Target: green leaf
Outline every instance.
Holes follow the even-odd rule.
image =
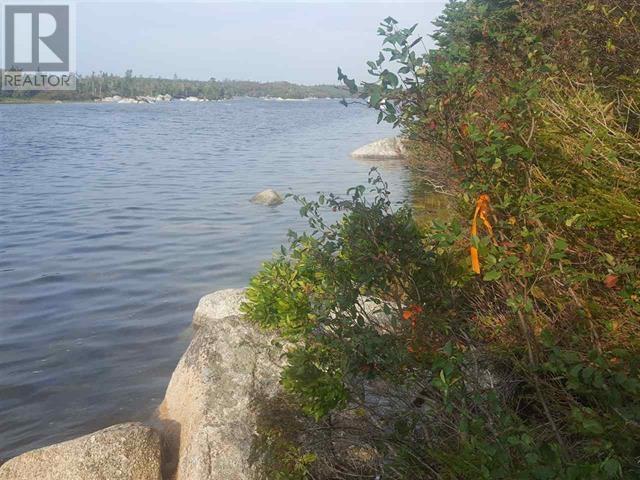
[[[380,104],[381,100],[381,95],[380,93],[377,89],[370,92],[369,104],[373,107],[377,107]]]
[[[387,71],[384,72],[383,82],[384,84],[389,85],[394,88],[398,86],[399,81],[398,77],[394,73]]]
[[[521,154],[523,151],[524,153],[524,148],[522,146],[518,145],[513,145],[507,149],[507,153],[511,156],[515,156]]]
[[[599,435],[605,432],[602,426],[597,420],[593,419],[588,419],[583,421],[582,426],[584,430],[595,435]]]
[[[356,83],[353,79],[351,79],[344,77],[343,79],[343,83],[347,86],[351,94],[353,94],[357,93],[358,89]]]
[[[418,37],[417,39],[412,42],[409,46],[409,48],[412,48],[421,41],[422,41],[422,37]]]
[[[557,238],[554,244],[554,250],[557,251],[562,252],[566,250],[568,246],[568,245],[567,241],[561,238]]]
[[[612,477],[617,475],[621,475],[621,471],[622,469],[621,465],[619,461],[613,458],[606,459],[601,465],[602,470],[609,476]]]
[[[502,272],[501,272],[497,270],[493,270],[486,272],[483,278],[484,281],[493,281],[498,279],[502,277]]]

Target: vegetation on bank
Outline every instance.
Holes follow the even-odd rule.
[[[411,142],[413,175],[452,198],[451,219],[418,226],[408,205],[393,209],[386,184],[373,172],[367,187],[356,187],[343,199],[328,194],[315,201],[297,198],[312,230],[306,235],[291,234],[291,243],[252,280],[244,310],[258,325],[279,331],[292,345],[281,381],[300,409],[318,422],[299,436],[290,437],[277,425],[269,424],[262,431],[270,448],[281,457],[269,465],[268,478],[600,479],[640,477],[640,55],[640,10],[635,0],[467,0],[450,2],[436,24],[437,49],[425,52],[412,31],[388,17],[377,30],[384,40],[380,57],[368,63],[375,82],[359,84],[338,71],[346,86],[379,112],[379,120],[394,123]],[[337,441],[336,419],[348,409],[356,414],[361,439],[375,450],[366,465],[324,460]],[[369,400],[394,398],[382,417]],[[325,444],[296,441],[310,438],[309,430],[331,437]],[[322,218],[327,208],[345,215],[332,225]]]
[[[71,101],[90,101],[116,95],[127,97],[169,95],[175,98],[195,97],[216,100],[245,96],[254,97],[267,97],[291,99],[316,98],[342,98],[345,93],[344,87],[333,85],[299,85],[287,82],[262,82],[231,80],[218,80],[214,78],[204,81],[181,79],[176,76],[171,79],[135,76],[129,69],[124,76],[102,73],[76,77],[76,91],[0,91],[0,103]]]

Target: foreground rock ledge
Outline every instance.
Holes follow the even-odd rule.
[[[275,414],[286,411],[287,422],[300,412],[287,410],[279,380],[287,347],[274,342],[275,336],[262,330],[240,317],[240,307],[245,298],[245,289],[225,289],[203,296],[193,316],[194,336],[173,374],[158,414],[162,438],[162,455],[160,436],[155,430],[138,423],[122,424],[73,440],[23,454],[0,467],[0,480],[161,480],[249,480],[258,476],[265,460],[258,444],[258,426],[268,415],[275,422],[282,420]],[[347,461],[369,470],[379,460],[375,448],[367,443],[370,433],[360,425],[362,417],[348,413],[332,418],[334,429],[331,435],[324,435],[313,426],[300,437],[313,444],[324,445],[329,457],[318,464],[331,465]],[[366,384],[364,388],[365,401],[380,418],[376,425],[387,424],[394,421],[396,402],[383,385]],[[384,313],[381,303],[362,296],[359,300],[360,307],[378,324],[393,328],[392,320]],[[407,405],[407,393],[394,391],[394,395],[401,394],[401,405]],[[416,396],[410,391],[410,401]]]
[[[12,459],[0,467],[0,480],[161,480],[161,443],[159,434],[151,428],[138,423],[124,423],[72,440],[28,452]]]
[[[229,289],[219,290],[204,296],[200,300],[193,316],[193,327],[200,327],[224,318],[230,316],[241,316],[240,306],[245,299],[245,288]]]
[[[232,480],[249,479],[255,476],[259,459],[252,458],[252,447],[256,432],[256,402],[274,398],[280,391],[279,380],[283,351],[272,346],[272,336],[259,330],[236,315],[226,316],[229,312],[237,312],[242,298],[242,290],[227,290],[214,293],[202,299],[194,316],[194,322],[197,327],[192,341],[173,374],[164,399],[157,413],[164,425],[164,439],[173,458],[167,459],[166,477],[178,480]]]
[[[402,139],[395,137],[379,140],[359,148],[351,153],[351,158],[362,159],[402,159],[405,155],[405,150]]]

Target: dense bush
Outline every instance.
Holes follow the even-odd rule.
[[[453,219],[418,229],[407,207],[392,211],[382,185],[369,205],[358,188],[349,202],[329,197],[329,206],[346,212],[342,221],[327,227],[318,212],[323,203],[302,202],[316,234],[293,238],[292,249],[279,261],[304,282],[284,281],[292,290],[275,293],[283,305],[269,303],[269,272],[262,272],[253,283],[247,312],[254,320],[279,328],[297,344],[282,382],[309,412],[319,418],[360,400],[362,383],[374,378],[417,393],[402,422],[381,430],[374,440],[385,459],[374,474],[389,478],[567,479],[640,478],[640,147],[640,28],[637,2],[612,0],[566,1],[467,0],[450,2],[437,23],[436,50],[417,54],[422,43],[390,17],[378,29],[385,42],[378,59],[367,63],[376,81],[359,85],[339,70],[340,80],[379,112],[379,118],[399,126],[410,142],[414,175],[452,196]],[[363,311],[363,295],[376,300],[392,319],[381,325]],[[280,322],[280,313],[295,310],[306,315]]]
[[[354,396],[353,387],[362,376],[373,374],[391,377],[409,368],[411,357],[407,349],[419,318],[418,312],[409,324],[402,318],[408,304],[417,312],[422,309],[421,305],[438,290],[433,287],[443,279],[439,258],[424,248],[422,235],[406,205],[393,210],[386,185],[376,172],[369,178],[370,192],[375,195],[370,203],[367,199],[365,186],[351,188],[349,199],[344,200],[336,196],[320,197],[318,202],[296,197],[301,204],[301,213],[308,218],[312,233],[299,236],[292,232],[289,250],[283,249],[280,256],[267,263],[251,282],[247,294],[248,301],[244,308],[249,317],[265,328],[277,329],[283,337],[295,343],[296,347],[288,353],[290,364],[283,377],[284,387],[298,395],[306,412],[319,419]],[[344,216],[334,224],[326,224],[321,213],[323,209],[344,212]]]

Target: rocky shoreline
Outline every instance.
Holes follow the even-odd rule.
[[[245,298],[243,289],[226,289],[214,292],[201,298],[193,316],[193,337],[172,375],[163,400],[147,426],[141,423],[123,423],[71,440],[27,452],[0,465],[0,480],[240,480],[253,478],[260,471],[261,459],[255,444],[258,436],[258,403],[265,404],[278,399],[282,394],[279,379],[284,363],[283,346],[275,347],[275,336],[260,329],[243,319],[240,307]],[[351,154],[355,158],[396,159],[405,155],[401,139],[391,138],[381,140],[360,148]],[[251,202],[272,206],[282,202],[282,195],[272,190],[267,190],[252,197]]]
[[[252,446],[256,435],[255,399],[272,399],[281,391],[278,380],[282,364],[282,352],[272,345],[273,336],[258,329],[241,318],[240,305],[244,298],[243,289],[230,289],[215,292],[202,298],[193,316],[194,335],[190,344],[173,373],[163,401],[150,425],[127,423],[117,425],[68,441],[27,452],[0,465],[0,480],[228,480],[252,478],[259,464]]]
[[[162,103],[174,101],[199,102],[209,102],[209,99],[191,96],[183,98],[174,98],[168,94],[162,94],[155,96],[146,96],[124,97],[117,95],[96,99],[95,102],[100,103],[136,104],[145,104]]]

